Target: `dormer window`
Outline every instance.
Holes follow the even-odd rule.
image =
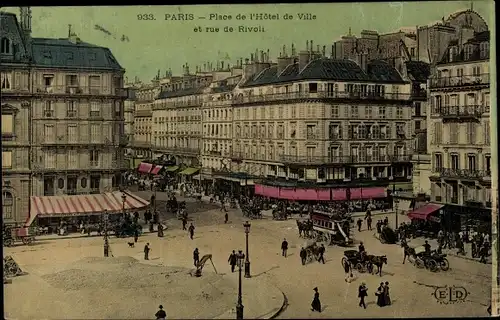
[[[449,55],[449,62],[451,62],[455,61],[456,51],[457,53],[457,48],[456,46],[452,46],[451,48],[450,46]]]
[[[4,36],[1,40],[1,54],[11,54],[12,52],[11,44],[11,40],[5,37]]]

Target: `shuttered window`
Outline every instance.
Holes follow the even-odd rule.
[[[1,129],[1,133],[13,133],[14,117],[12,114],[2,114],[1,117],[1,123],[2,127]]]
[[[68,125],[68,142],[71,143],[76,143],[78,140],[77,125],[75,124],[72,124]]]
[[[53,143],[55,139],[54,128],[54,126],[52,125],[45,125],[44,130],[44,132],[45,142],[49,143]]]
[[[12,168],[12,151],[2,151],[2,168]]]

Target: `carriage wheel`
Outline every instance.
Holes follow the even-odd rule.
[[[344,266],[348,261],[349,260],[345,257],[344,256],[341,260],[341,264],[343,268]]]
[[[414,262],[416,267],[421,269],[425,267],[425,263],[421,258],[417,257]]]
[[[430,272],[434,272],[438,271],[438,266],[437,262],[433,259],[429,259],[427,262],[427,264],[429,268],[432,271]]]
[[[356,269],[359,273],[363,273],[366,272],[366,268],[365,267],[362,263],[358,262],[355,267]]]
[[[14,244],[14,240],[12,239],[8,239],[4,240],[4,245],[8,247],[12,247]]]
[[[387,242],[385,240],[384,237],[380,236],[379,238],[381,243],[384,244]]]
[[[449,269],[449,263],[447,259],[445,258],[443,258],[440,262],[439,264],[441,269],[444,271],[448,271]]]
[[[25,245],[29,244],[28,243],[28,238],[26,237],[22,237],[22,243]]]

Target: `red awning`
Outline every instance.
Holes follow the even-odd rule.
[[[350,199],[353,200],[365,200],[381,198],[385,198],[386,196],[386,189],[383,187],[368,187],[366,188],[351,188],[351,195]]]
[[[42,217],[52,217],[88,215],[101,214],[106,211],[109,213],[121,213],[124,207],[126,211],[133,211],[141,209],[149,205],[149,202],[139,197],[127,192],[115,192],[99,194],[77,195],[70,196],[66,195],[62,196],[49,196],[31,197],[30,202],[30,216],[26,223],[27,227],[31,224],[37,216]],[[122,197],[124,194],[126,196],[124,205]]]
[[[442,208],[444,205],[437,204],[433,204],[429,203],[419,208],[409,212],[407,216],[411,219],[429,220],[429,215],[438,210]]]
[[[158,165],[156,166],[152,169],[150,173],[154,175],[157,175],[159,172],[163,167],[164,166]]]
[[[138,172],[141,173],[149,173],[153,167],[153,164],[145,162],[141,162],[138,168]]]

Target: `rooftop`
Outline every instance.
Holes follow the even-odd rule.
[[[165,99],[177,97],[187,96],[192,95],[201,94],[206,87],[199,87],[195,88],[192,88],[180,90],[172,91],[163,91],[158,95],[157,100],[161,99]]]
[[[408,74],[413,81],[423,82],[427,81],[430,75],[430,64],[426,63],[427,62],[415,61],[407,61],[406,64]]]
[[[490,35],[489,31],[484,31],[475,33],[473,37],[466,42],[462,47],[458,48],[458,53],[450,61],[450,51],[452,47],[458,46],[458,41],[455,40],[450,42],[441,60],[438,64],[444,64],[457,62],[461,62],[485,60],[489,59],[489,51],[481,51],[479,44],[490,41]],[[466,55],[465,46],[469,44],[475,45],[472,51],[469,55]]]
[[[311,61],[300,73],[298,63],[290,64],[279,74],[277,74],[277,66],[271,66],[247,81],[241,87],[248,87],[297,81],[312,80],[327,80],[342,81],[365,82],[392,83],[405,83],[400,74],[391,66],[387,63],[382,61],[373,61],[368,64],[366,73],[355,61],[344,59],[337,59],[322,58]]]

